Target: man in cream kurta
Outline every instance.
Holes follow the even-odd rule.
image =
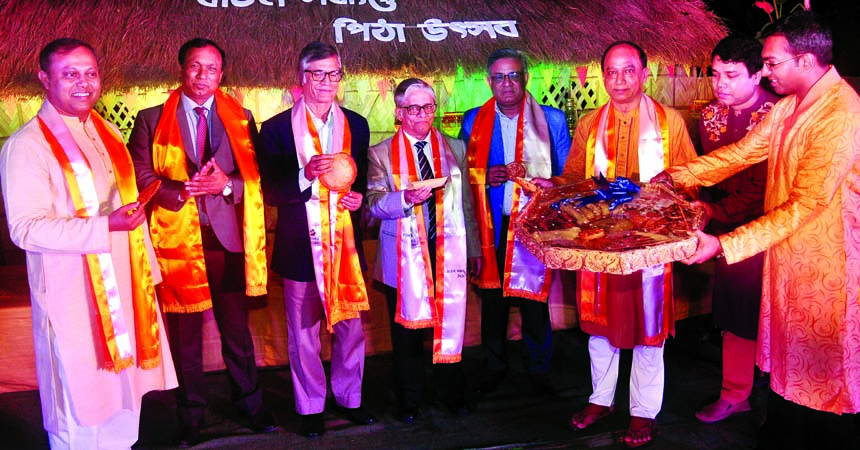
[[[674,330],[671,264],[651,267],[629,275],[613,275],[580,271],[578,275],[578,304],[582,329],[592,335],[589,341],[589,353],[591,358],[593,391],[586,409],[572,416],[571,427],[584,429],[613,411],[615,389],[617,384],[619,348],[633,349],[633,366],[630,383],[630,411],[632,419],[625,441],[632,446],[642,445],[650,441],[656,429],[656,417],[661,408],[664,382],[663,343]],[[611,101],[600,109],[584,117],[576,128],[572,147],[562,175],[551,180],[557,183],[570,183],[602,174],[609,178],[621,176],[638,181],[647,181],[666,167],[692,159],[696,155],[682,118],[674,109],[661,105],[643,93],[643,87],[648,75],[646,55],[636,44],[622,41],[609,45],[602,62],[604,83]]]
[[[28,122],[7,141],[0,155],[0,175],[12,241],[26,251],[32,306],[34,344],[44,426],[52,449],[129,448],[137,440],[141,399],[147,391],[174,388],[177,384],[160,312],[154,298],[153,284],[161,281],[144,220],[143,208],[138,208],[132,165],[118,132],[90,110],[100,95],[100,80],[95,56],[88,44],[72,39],[59,39],[47,45],[40,55],[40,78],[48,93],[37,118]],[[98,283],[104,288],[114,284],[118,289],[105,294],[116,307],[111,307],[112,324],[116,340],[103,338],[97,309],[86,256],[98,254],[102,269]],[[130,349],[134,362],[116,365],[104,349],[112,343]],[[136,261],[144,272],[140,285],[148,288],[149,294],[138,304],[132,279]],[[74,169],[72,187],[56,152],[64,150]],[[76,215],[73,197],[74,193],[88,203],[87,213]],[[144,360],[138,346],[148,339],[153,343],[152,357]],[[141,306],[149,308],[146,315],[148,330],[135,321]],[[112,275],[104,268],[112,264]],[[130,342],[119,342],[124,334]],[[84,157],[89,164],[80,164]]]
[[[788,95],[776,104],[769,115],[742,140],[666,172],[678,187],[712,185],[761,161],[769,160],[764,216],[717,238],[700,232],[700,246],[688,262],[699,263],[721,253],[730,265],[765,251],[762,298],[756,363],[771,375],[771,394],[768,399],[767,419],[758,448],[851,448],[853,413],[860,411],[860,260],[860,120],[860,98],[831,65],[832,37],[822,18],[806,11],[787,16],[764,41],[764,76],[768,77],[777,93]],[[669,181],[665,173],[658,179]]]

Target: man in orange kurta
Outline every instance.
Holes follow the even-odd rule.
[[[771,394],[768,399],[767,425],[763,428],[759,448],[852,448],[853,417],[848,414],[860,411],[860,244],[860,99],[831,65],[832,37],[824,21],[814,13],[805,11],[790,15],[775,26],[763,45],[764,73],[778,93],[788,95],[776,104],[769,115],[742,140],[666,172],[678,187],[712,185],[763,160],[769,160],[764,216],[717,238],[700,232],[698,249],[687,263],[698,263],[720,254],[731,264],[765,251],[763,290],[756,363],[771,375]],[[664,173],[657,177],[669,181]]]
[[[593,391],[586,409],[573,416],[571,427],[583,429],[612,412],[617,381],[619,348],[634,349],[630,394],[631,425],[625,440],[631,446],[639,446],[649,442],[656,429],[656,416],[661,408],[664,381],[663,362],[663,342],[674,329],[671,263],[648,268],[629,275],[614,275],[581,271],[578,275],[578,305],[582,330],[592,335],[589,341],[589,353],[591,358]],[[583,117],[575,131],[573,144],[562,175],[551,180],[557,184],[579,181],[601,173],[610,178],[621,176],[638,181],[646,181],[669,166],[694,158],[696,154],[682,117],[677,111],[658,103],[643,93],[643,87],[649,75],[645,52],[634,43],[619,42],[609,45],[602,62],[604,84],[611,101],[600,109]]]

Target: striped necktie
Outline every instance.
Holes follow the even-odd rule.
[[[424,147],[427,145],[427,141],[417,141],[414,145],[416,150],[419,168],[422,180],[428,180],[434,178],[432,168],[428,159],[423,151]],[[435,195],[431,195],[425,203],[428,212],[427,231],[428,240],[435,241],[436,237],[436,212]]]

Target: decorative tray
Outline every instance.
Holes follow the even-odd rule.
[[[694,254],[697,242],[695,231],[701,227],[703,210],[696,208],[663,185],[633,182],[627,179],[607,180],[603,177],[538,191],[519,216],[515,225],[515,236],[550,269],[583,270],[616,274],[629,274],[648,267],[684,259]]]

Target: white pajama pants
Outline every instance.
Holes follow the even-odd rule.
[[[90,426],[80,424],[71,409],[72,402],[69,396],[69,390],[57,352],[57,345],[52,345],[55,361],[53,365],[56,369],[52,375],[54,379],[53,385],[61,392],[57,392],[50,386],[40,386],[40,395],[47,396],[53,400],[56,419],[57,431],[47,431],[51,450],[128,450],[138,439],[140,416],[140,410],[122,409],[117,411],[102,423]],[[131,383],[127,370],[115,375],[125,383]],[[55,337],[51,330],[52,343]],[[97,397],[98,391],[91,394]]]
[[[661,410],[664,386],[663,344],[659,347],[651,346],[634,346],[630,382],[630,412],[631,416],[654,419]],[[590,336],[588,345],[591,364],[591,369],[593,392],[589,399],[590,403],[605,406],[613,406],[618,377],[620,350],[610,344],[607,338],[600,336]]]

